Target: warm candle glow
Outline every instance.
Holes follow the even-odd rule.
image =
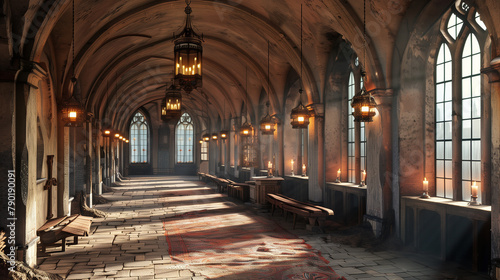
[[[423,190],[424,192],[428,192],[428,180],[427,182],[426,177],[424,177],[423,186]]]
[[[299,116],[298,118],[298,122],[301,123],[305,122],[304,121],[304,117],[303,116]]]
[[[265,125],[265,129],[268,130],[272,129],[271,128],[271,126],[269,125]]]
[[[338,169],[337,173],[337,177],[340,178],[341,174],[341,169]]]
[[[268,161],[268,169],[272,169],[272,162],[270,161]]]
[[[366,170],[363,170],[362,175],[362,181],[365,182],[366,180]]]
[[[117,133],[113,136],[115,136],[115,138],[119,138],[120,136],[121,135]]]
[[[76,119],[77,117],[77,112],[75,111],[70,111],[69,114],[69,118],[72,119]]]
[[[369,106],[362,106],[361,111],[364,113],[368,113],[370,110]]]
[[[478,195],[478,187],[475,180],[474,182],[473,180],[473,183],[471,187],[471,196],[473,197],[477,197]]]
[[[306,172],[306,166],[304,163],[302,166],[302,172],[305,176]]]
[[[110,135],[111,131],[109,130],[105,130],[104,133],[106,135]]]
[[[249,131],[248,130],[245,130],[244,129],[243,134],[248,135],[249,133]]]

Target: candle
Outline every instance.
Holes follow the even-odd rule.
[[[362,175],[362,182],[365,182],[366,180],[366,170],[363,170]]]
[[[293,175],[294,165],[294,161],[292,158],[291,163],[291,171]]]
[[[270,161],[268,161],[268,169],[272,169],[272,162]]]
[[[427,193],[428,191],[428,180],[427,182],[426,177],[424,177],[423,185],[423,189],[424,193]]]
[[[341,174],[341,170],[340,168],[337,172],[337,178],[341,179],[340,178]]]
[[[473,183],[471,187],[471,195],[472,197],[476,197],[477,199],[478,193],[478,187],[475,180],[474,182],[473,180]]]
[[[306,174],[306,166],[304,163],[302,166],[302,173],[304,177]]]

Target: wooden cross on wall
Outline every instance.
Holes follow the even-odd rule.
[[[53,217],[52,210],[52,186],[56,186],[57,184],[57,179],[52,177],[53,160],[54,156],[55,155],[48,155],[47,157],[47,161],[48,175],[47,180],[44,186],[44,190],[48,190],[48,199],[47,216],[47,220],[51,219]]]

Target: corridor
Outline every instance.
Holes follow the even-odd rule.
[[[330,235],[306,231],[301,223],[292,231],[290,219],[287,223],[279,214],[273,217],[264,209],[258,209],[231,199],[225,195],[214,192],[213,186],[198,181],[196,177],[133,177],[129,180],[119,183],[114,192],[103,194],[111,202],[95,207],[107,213],[107,217],[94,219],[92,226],[92,235],[80,239],[79,244],[67,247],[66,252],[60,252],[60,247],[48,248],[46,255],[39,253],[40,269],[57,274],[66,279],[266,279],[353,279],[454,279],[458,275],[463,279],[487,279],[464,271],[459,271],[455,265],[438,263],[432,260],[395,252],[368,252],[363,249],[324,241]]]

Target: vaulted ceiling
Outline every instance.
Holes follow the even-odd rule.
[[[185,0],[137,0],[129,1],[101,0],[97,1],[75,0],[75,58],[74,63],[82,97],[87,107],[98,119],[121,126],[138,107],[159,103],[173,77],[173,33],[181,30],[185,21]],[[270,93],[271,113],[282,113],[287,92],[286,84],[291,72],[296,77],[300,70],[300,39],[301,1],[291,0],[234,0],[193,0],[191,4],[193,24],[197,31],[204,34],[203,55],[203,87],[183,99],[188,109],[197,114],[209,114],[212,119],[240,116],[243,109],[253,116],[267,91],[267,47],[270,40]],[[325,74],[334,39],[341,38],[350,43],[356,53],[362,53],[363,0],[304,0],[303,5],[303,82],[307,97],[307,103],[321,103],[325,82]],[[373,70],[382,81],[389,66],[379,63],[392,55],[395,35],[410,0],[367,0],[367,22],[376,28],[369,27],[368,36],[374,35],[368,50],[368,59]],[[71,30],[72,26],[72,1],[61,1],[59,8],[45,28],[45,46],[35,55],[35,59],[44,55],[56,62],[54,82],[60,85],[59,97],[67,90],[72,72]]]

